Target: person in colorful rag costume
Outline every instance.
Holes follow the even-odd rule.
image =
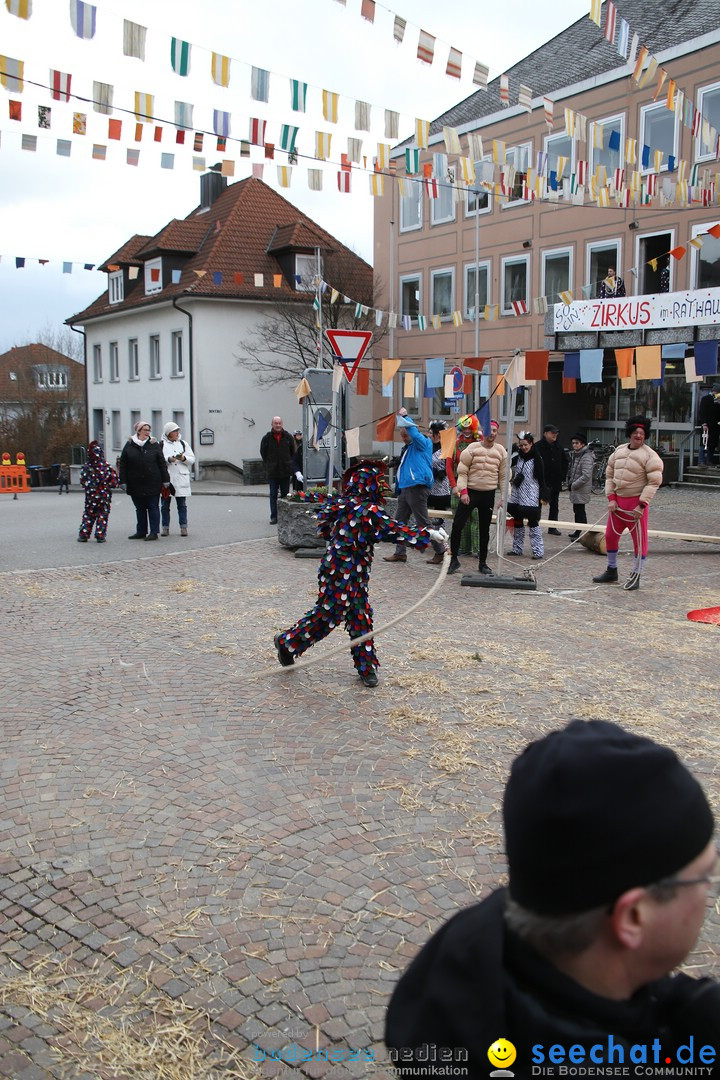
[[[439,543],[445,535],[441,531],[423,528],[416,529],[393,520],[383,511],[386,465],[362,460],[344,472],[342,493],[325,496],[304,495],[307,502],[322,502],[318,511],[318,531],[328,543],[318,570],[319,589],[317,603],[293,626],[275,636],[274,641],[280,664],[289,666],[312,645],[325,637],[343,622],[351,638],[358,638],[371,631],[373,614],[368,597],[369,576],[376,542],[383,541],[409,544],[423,551],[433,539]],[[376,669],[379,665],[372,638],[362,645],[351,649],[354,664],[360,678],[366,686],[375,687],[378,681]]]
[[[106,462],[102,448],[97,441],[92,441],[88,448],[88,460],[81,470],[80,482],[85,491],[85,500],[84,509],[77,542],[87,542],[92,534],[95,525],[95,538],[98,543],[105,543],[113,488],[117,488],[119,483],[116,470]]]

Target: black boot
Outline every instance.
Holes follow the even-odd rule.
[[[359,673],[359,676],[364,685],[368,687],[374,687],[378,685],[378,677],[374,668],[372,668],[363,673]]]
[[[450,575],[456,573],[460,568],[460,562],[458,558],[452,555],[450,562],[447,573]]]
[[[486,576],[493,576],[493,572],[486,562],[480,562],[479,565],[479,573]]]
[[[639,571],[633,571],[629,579],[624,583],[623,588],[626,591],[634,591],[639,589],[640,585],[640,575]]]
[[[607,567],[605,571],[601,575],[595,576],[591,579],[596,583],[610,583],[618,581],[618,572],[617,568]]]
[[[276,648],[279,662],[284,667],[292,666],[294,663],[294,654],[283,645],[280,641],[280,634],[274,635],[274,644]]]

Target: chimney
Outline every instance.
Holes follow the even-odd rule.
[[[202,175],[200,179],[201,187],[201,210],[209,209],[214,202],[227,187],[227,179],[218,172],[212,169]]]

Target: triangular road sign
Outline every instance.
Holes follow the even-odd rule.
[[[358,367],[368,348],[373,336],[371,331],[332,329],[326,329],[325,334],[335,355],[342,363],[347,379],[351,382]]]

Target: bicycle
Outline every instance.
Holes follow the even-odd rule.
[[[593,440],[588,445],[593,452],[594,458],[594,462],[592,476],[592,492],[598,494],[604,493],[607,468],[607,463],[611,455],[617,448],[613,445],[603,445],[597,440]]]

